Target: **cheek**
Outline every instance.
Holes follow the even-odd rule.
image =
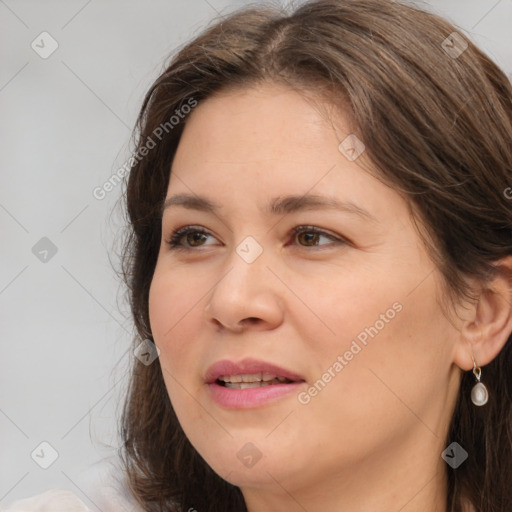
[[[436,283],[431,275],[418,286],[418,272],[402,274],[396,269],[385,272],[381,269],[367,268],[367,272],[323,282],[321,290],[315,288],[306,295],[307,286],[302,287],[302,296],[306,296],[321,319],[334,333],[330,332],[319,321],[315,321],[321,342],[313,337],[313,330],[304,319],[300,320],[304,332],[308,332],[309,353],[307,357],[313,369],[313,378],[329,382],[314,401],[319,402],[338,402],[354,403],[353,412],[380,409],[383,402],[397,401],[396,394],[412,402],[420,402],[446,383],[438,376],[446,374],[446,362],[450,347],[450,338],[456,334],[442,314],[442,310],[436,301]],[[392,278],[401,275],[401,279]]]
[[[294,309],[296,325],[300,335],[306,334],[314,357],[321,358],[324,365],[338,356],[352,350],[352,354],[348,354],[349,359],[357,352],[359,358],[372,341],[381,340],[394,325],[402,321],[403,312],[401,282],[382,279],[382,269],[366,267],[363,271],[349,272],[344,268],[326,268],[326,277],[322,282],[318,282],[318,276],[304,278],[301,282],[296,276],[293,280],[295,293],[311,306],[309,312],[298,301]]]
[[[331,425],[344,421],[346,435],[356,444],[359,437],[361,426],[368,423],[368,418],[379,418],[380,431],[379,435],[392,436],[396,429],[417,422],[417,416],[428,420],[434,416],[432,410],[447,385],[446,378],[450,347],[450,337],[455,334],[436,302],[430,283],[424,283],[423,287],[410,294],[400,293],[385,295],[380,307],[374,307],[357,316],[358,322],[347,316],[347,323],[353,327],[324,362],[324,372],[336,362],[338,354],[344,359],[343,368],[312,401],[320,416],[325,409],[331,411]],[[401,306],[391,313],[384,305],[394,303]],[[357,315],[356,310],[352,308],[353,316]],[[372,431],[371,435],[378,435]]]
[[[149,315],[152,333],[156,342],[164,345],[171,344],[178,330],[187,324],[186,320],[191,315],[197,314],[198,301],[202,295],[201,290],[194,281],[192,275],[188,279],[183,272],[162,268],[158,264],[149,290]]]
[[[184,340],[194,340],[193,332],[186,332],[189,307],[187,297],[185,297],[183,288],[173,278],[172,282],[167,276],[156,271],[150,288],[149,299],[149,313],[151,329],[155,343],[160,351],[159,360],[164,381],[170,400],[181,424],[183,418],[179,411],[187,411],[187,416],[193,415],[195,409],[187,401],[187,394],[183,393],[183,389],[192,390],[191,374],[193,355],[191,350],[194,346],[190,343],[185,343]],[[195,421],[192,417],[188,421]]]
[[[178,382],[184,379],[190,380],[193,374],[190,370],[194,367],[192,361],[197,361],[197,348],[194,344],[194,340],[198,339],[197,332],[198,325],[197,316],[199,309],[197,290],[190,282],[186,286],[184,280],[179,278],[179,272],[161,272],[157,269],[150,287],[149,298],[149,314],[151,329],[156,346],[160,349],[160,363],[169,394],[173,394]],[[196,293],[192,292],[196,289]]]
[[[151,284],[149,294],[149,316],[152,334],[156,342],[162,342],[165,338],[167,333],[172,329],[176,312],[176,307],[179,303],[177,296],[178,287],[173,286],[172,282],[164,273],[159,271],[157,265]]]

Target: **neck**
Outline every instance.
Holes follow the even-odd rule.
[[[279,481],[271,475],[272,480],[267,487],[255,489],[242,489],[248,512],[267,512],[271,510],[286,510],[290,512],[325,512],[325,510],[335,510],[339,512],[364,512],[370,510],[374,512],[447,512],[447,467],[440,455],[444,448],[439,438],[434,438],[432,433],[424,432],[419,441],[417,436],[413,436],[408,440],[401,439],[399,443],[387,446],[378,452],[374,450],[370,455],[335,473],[331,470],[321,475],[315,480],[304,475],[299,475]]]

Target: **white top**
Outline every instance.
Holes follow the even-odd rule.
[[[15,501],[6,509],[0,507],[0,512],[98,512],[98,510],[105,512],[144,512],[132,495],[127,484],[127,478],[123,471],[117,458],[112,456],[101,460],[79,475],[74,481],[77,487],[73,491],[64,489],[51,489],[34,496]]]

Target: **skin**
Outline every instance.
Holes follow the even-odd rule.
[[[406,202],[396,192],[363,170],[364,154],[350,162],[337,147],[352,132],[347,116],[338,115],[334,126],[326,120],[314,101],[287,88],[270,83],[216,94],[199,104],[189,117],[172,166],[167,197],[184,192],[207,197],[223,206],[217,214],[172,205],[162,217],[162,243],[150,291],[150,321],[168,394],[184,431],[198,452],[221,477],[241,488],[250,512],[274,510],[409,512],[446,511],[446,464],[441,457],[462,372],[473,368],[472,353],[482,367],[497,355],[512,328],[507,278],[498,279],[478,304],[462,304],[455,318],[446,318],[437,298],[442,277],[429,258],[408,214]],[[264,359],[304,376],[301,391],[307,391],[350,347],[353,340],[397,302],[402,307],[323,389],[304,406],[293,393],[270,404],[247,410],[226,409],[212,401],[203,378],[208,366],[221,359],[241,360],[245,357]],[[376,220],[372,222],[346,212],[314,209],[275,216],[263,211],[268,199],[289,194],[332,195],[366,209]],[[180,239],[186,250],[172,250],[167,242],[173,231],[187,225],[204,228],[209,234]],[[250,265],[237,254],[236,247],[249,235],[260,244],[264,252]],[[245,467],[236,454],[248,441],[255,445],[263,457],[253,466]],[[324,235],[290,233],[298,225],[312,225],[348,242],[337,242]]]

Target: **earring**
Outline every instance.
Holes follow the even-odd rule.
[[[481,369],[479,366],[478,367],[473,357],[474,366],[473,369],[473,374],[475,375],[477,382],[472,389],[471,394],[471,399],[473,403],[477,406],[481,406],[486,404],[489,396],[488,391],[485,385],[480,382],[481,378]]]

